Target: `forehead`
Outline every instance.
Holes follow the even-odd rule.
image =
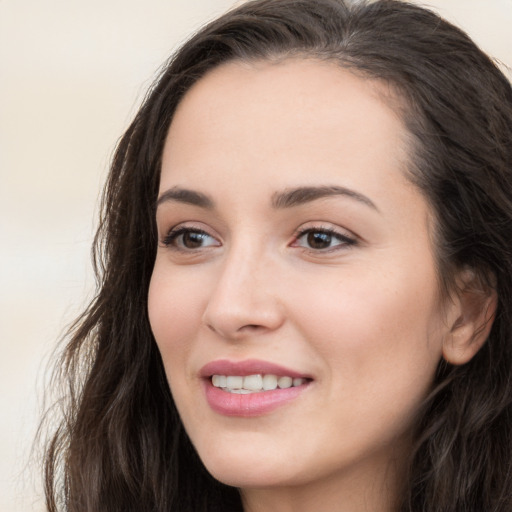
[[[171,139],[178,130],[188,137],[187,128],[197,137],[203,135],[203,130],[210,131],[209,138],[224,138],[229,128],[236,132],[239,143],[244,135],[255,141],[261,127],[266,133],[273,129],[273,135],[283,135],[275,138],[276,144],[283,144],[287,132],[300,130],[305,138],[315,128],[323,127],[324,136],[330,125],[338,128],[342,122],[348,129],[346,134],[363,135],[369,139],[382,129],[398,134],[403,131],[397,94],[383,81],[359,76],[331,61],[322,61],[311,58],[291,58],[274,61],[230,62],[213,69],[189,90],[177,108],[169,134]],[[365,133],[357,132],[360,127]],[[286,133],[280,130],[288,127]]]
[[[259,185],[271,182],[278,188],[290,186],[289,179],[294,179],[304,185],[317,184],[318,180],[343,179],[343,186],[356,187],[363,178],[369,192],[391,176],[396,181],[396,175],[407,167],[407,134],[397,109],[391,108],[398,103],[386,83],[360,77],[332,62],[309,59],[289,59],[276,62],[231,62],[216,68],[196,83],[187,93],[177,109],[168,134],[163,157],[161,190],[174,185],[195,186],[215,177],[218,183],[231,184],[239,182],[242,175],[245,184]],[[371,175],[379,174],[378,183]]]

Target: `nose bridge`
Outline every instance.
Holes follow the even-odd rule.
[[[265,331],[274,329],[280,325],[282,318],[277,297],[272,292],[273,266],[263,244],[256,244],[252,241],[240,240],[229,249],[221,264],[215,284],[208,301],[204,316],[204,321],[209,328],[226,338],[238,338],[247,332]]]
[[[263,279],[259,268],[264,258],[263,251],[256,250],[254,247],[248,244],[239,243],[230,250],[226,258],[216,286],[220,292],[224,291],[229,292],[242,293],[247,290],[247,285],[252,284],[254,288],[253,280],[261,283]]]

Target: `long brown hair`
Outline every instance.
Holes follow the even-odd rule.
[[[449,289],[455,268],[469,267],[499,293],[496,319],[486,344],[468,364],[455,367],[441,361],[432,392],[423,406],[400,512],[502,512],[512,510],[512,88],[498,68],[462,31],[425,9],[397,0],[350,3],[341,0],[255,0],[230,11],[192,37],[167,64],[117,147],[104,193],[101,222],[95,240],[94,260],[98,281],[97,296],[71,328],[56,374],[65,385],[62,422],[48,441],[44,466],[48,511],[91,512],[242,511],[237,490],[217,482],[206,471],[188,439],[174,405],[147,316],[147,294],[156,251],[155,209],[163,144],[177,105],[192,85],[214,67],[231,60],[279,59],[291,56],[304,56],[330,60],[361,75],[388,81],[406,106],[399,109],[411,136],[410,175],[430,203],[436,216],[436,248],[440,281]]]

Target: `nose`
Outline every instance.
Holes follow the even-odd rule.
[[[225,339],[236,341],[249,336],[255,336],[273,331],[279,328],[284,321],[284,311],[277,292],[278,278],[272,264],[264,259],[261,254],[257,255],[246,251],[234,251],[223,261],[204,312],[203,321],[208,328]]]

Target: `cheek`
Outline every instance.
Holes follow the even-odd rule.
[[[201,322],[202,310],[201,289],[200,284],[193,281],[181,282],[178,275],[162,270],[157,262],[151,280],[148,296],[148,311],[151,328],[162,357],[169,378],[170,366],[179,366],[179,362],[185,360],[196,332]]]
[[[199,392],[198,383],[190,367],[190,363],[194,350],[194,341],[197,337],[197,332],[200,327],[202,314],[201,286],[196,280],[184,279],[176,272],[169,272],[164,265],[159,266],[157,260],[150,284],[148,296],[148,311],[151,328],[161,355],[170,390],[181,418],[186,419],[197,415],[194,405],[198,402],[194,397]]]
[[[437,312],[436,291],[431,283],[414,281],[411,277],[397,279],[396,275],[383,280],[376,286],[375,278],[356,282],[346,277],[342,285],[315,287],[295,314],[302,319],[303,333],[326,363],[322,382],[328,390],[321,410],[327,411],[325,424],[344,425],[344,432],[355,450],[367,444],[386,444],[403,435],[409,430],[420,405],[428,393],[441,355],[442,339]],[[353,448],[340,442],[340,452],[349,451]],[[417,293],[417,285],[422,285],[422,293]],[[331,438],[337,434],[330,431]]]
[[[346,378],[370,388],[380,382],[398,386],[400,377],[408,386],[407,379],[423,378],[429,383],[441,356],[444,333],[439,308],[435,273],[425,273],[421,275],[413,269],[408,270],[404,267],[393,272],[374,268],[364,273],[352,268],[342,279],[306,279],[309,283],[307,295],[303,294],[304,300],[296,303],[294,317],[300,320],[304,336],[310,340],[315,340],[316,348],[329,363],[334,375],[337,370]],[[294,295],[300,296],[297,288]]]

